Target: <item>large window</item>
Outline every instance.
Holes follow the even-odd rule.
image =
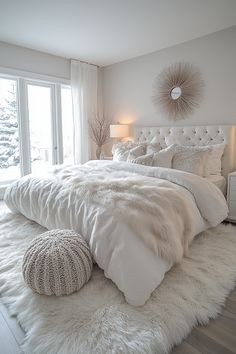
[[[0,187],[19,177],[32,172],[40,172],[47,169],[49,165],[63,163],[73,163],[73,125],[72,108],[71,87],[59,84],[13,77],[2,77],[0,79]]]
[[[33,173],[39,171],[43,168],[48,167],[49,164],[52,164],[52,132],[51,128],[52,118],[51,95],[51,87],[28,84],[27,86],[28,90],[28,108],[29,120],[30,142],[31,169]]]
[[[19,136],[17,108],[17,81],[15,80],[0,78],[0,183],[6,180],[10,181],[20,177],[20,164],[19,141]]]

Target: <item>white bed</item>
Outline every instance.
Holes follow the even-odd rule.
[[[107,161],[91,161],[84,165],[59,170],[52,174],[43,178],[27,176],[13,184],[7,191],[5,198],[7,205],[14,211],[19,212],[49,229],[58,228],[66,228],[73,229],[82,234],[89,244],[95,260],[104,271],[106,276],[112,280],[124,294],[129,303],[135,305],[143,305],[156,287],[161,283],[165,274],[173,264],[179,261],[195,235],[206,229],[218,225],[227,215],[227,205],[222,193],[213,184],[198,176],[176,170]],[[229,127],[147,128],[142,128],[135,129],[136,141],[147,141],[155,135],[159,136],[163,147],[165,143],[165,137],[171,134],[177,137],[183,136],[186,142],[192,140],[186,137],[190,131],[208,144],[209,140],[213,143],[223,142],[227,143],[223,166],[225,175],[227,170],[233,169],[232,156],[229,156],[234,129]],[[166,241],[166,234],[171,239]]]

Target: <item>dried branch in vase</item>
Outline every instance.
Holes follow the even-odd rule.
[[[109,142],[110,138],[110,126],[113,122],[113,118],[103,117],[105,116],[99,117],[101,116],[95,116],[94,118],[89,121],[90,134],[91,138],[95,143],[97,147],[96,151],[96,155],[97,159],[100,159],[100,157],[102,146]]]

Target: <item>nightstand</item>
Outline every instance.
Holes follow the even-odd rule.
[[[228,176],[227,198],[227,201],[229,209],[228,221],[230,221],[236,223],[236,171],[231,173]]]

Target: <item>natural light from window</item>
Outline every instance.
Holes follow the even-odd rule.
[[[17,111],[17,84],[16,80],[0,78],[0,183],[13,180],[20,177],[20,165],[19,142],[18,128]]]
[[[31,156],[31,169],[33,173],[37,173],[47,169],[52,162],[52,152],[51,117],[51,87],[41,86],[28,84],[28,102],[29,120],[30,134]]]

